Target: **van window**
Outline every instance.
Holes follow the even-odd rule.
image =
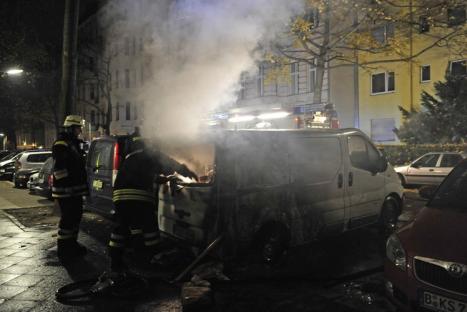
[[[380,158],[379,152],[368,142],[363,137],[359,136],[348,136],[348,143],[349,155],[352,166],[359,169],[366,170],[370,171],[378,167],[378,163]]]
[[[113,142],[105,141],[95,141],[94,147],[89,155],[89,161],[88,165],[93,168],[97,168],[99,170],[113,170],[113,146],[114,146]]]
[[[258,133],[251,133],[237,139],[241,139],[232,147],[232,152],[234,156],[232,160],[235,168],[236,180],[239,187],[264,186],[273,186],[283,184],[289,182],[289,173],[287,165],[287,149],[281,141],[272,136],[266,135],[262,135]]]
[[[51,155],[50,153],[33,153],[35,154],[31,154],[28,156],[26,161],[28,162],[35,163],[42,163],[46,161]]]
[[[328,181],[332,181],[338,172],[341,166],[341,149],[338,138],[303,138],[291,140],[289,148],[291,173],[293,180],[305,183],[318,183]]]

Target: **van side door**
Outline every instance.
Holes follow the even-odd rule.
[[[347,138],[348,160],[349,164],[345,176],[345,180],[350,206],[350,228],[354,228],[377,221],[382,203],[384,201],[385,185],[385,178],[384,173],[378,172],[377,170],[381,156],[374,146],[364,136],[358,135],[349,135]]]
[[[112,193],[113,156],[115,142],[110,140],[96,140],[92,142],[88,155],[86,167],[88,177],[89,193],[88,201],[91,207],[109,214],[113,210]]]
[[[342,232],[344,228],[345,206],[344,196],[343,173],[344,167],[340,139],[336,136],[330,137],[301,137],[290,140],[289,145],[291,178],[299,211],[302,215],[304,230],[305,241],[315,239],[317,235],[329,234],[337,232]]]

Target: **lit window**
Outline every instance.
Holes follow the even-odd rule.
[[[431,66],[429,65],[424,65],[422,66],[421,67],[421,82],[427,82],[431,80]]]
[[[384,93],[391,92],[395,90],[395,79],[394,72],[383,72],[385,73],[372,74],[371,81],[371,93],[374,94]]]

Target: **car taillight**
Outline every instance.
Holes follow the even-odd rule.
[[[52,188],[53,184],[53,176],[52,174],[48,176],[48,182],[49,188]]]
[[[113,170],[118,170],[119,168],[120,162],[119,149],[119,145],[117,142],[114,147],[113,167]]]

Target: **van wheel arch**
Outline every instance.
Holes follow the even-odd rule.
[[[403,187],[406,187],[407,186],[407,182],[405,176],[403,174],[399,173],[397,173],[398,176],[400,180]]]
[[[286,225],[277,221],[271,221],[264,223],[256,233],[253,242],[253,250],[259,260],[266,265],[279,265],[284,260],[288,250],[291,238],[290,231]]]

